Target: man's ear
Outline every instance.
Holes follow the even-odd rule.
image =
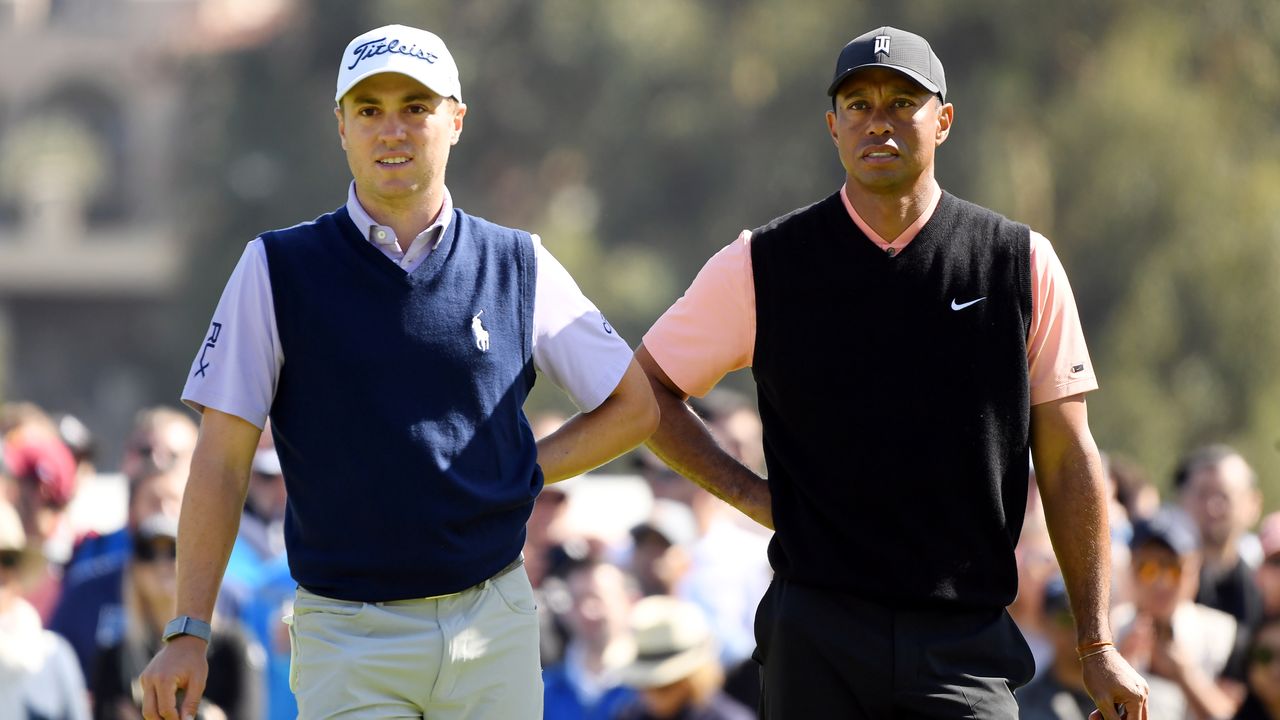
[[[340,137],[340,144],[344,151],[347,150],[347,145],[345,135],[345,123],[342,106],[340,104],[333,109],[337,120],[338,129],[338,133]]]

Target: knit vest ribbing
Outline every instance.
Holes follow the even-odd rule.
[[[856,227],[837,194],[757,229],[751,242],[758,328],[752,369],[757,383],[776,529],[769,555],[778,574],[798,582],[850,592],[866,599],[902,607],[1003,607],[1014,599],[1017,584],[1013,550],[1022,526],[1027,490],[1030,404],[1025,345],[1032,311],[1028,228],[945,193],[934,214],[910,245],[893,258],[879,249]]]
[[[533,438],[521,408],[535,378],[530,349],[536,261],[530,236],[457,211],[436,248],[413,273],[406,273],[361,236],[343,208],[309,223],[263,235],[284,362],[270,415],[289,495],[285,527],[290,570],[301,585],[318,594],[346,600],[383,601],[452,593],[482,581],[516,558],[524,542],[524,526],[542,484]]]

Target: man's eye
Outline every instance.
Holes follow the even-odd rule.
[[[376,108],[368,107],[364,107],[357,110],[358,115],[365,117],[369,117],[374,116],[377,112]]]

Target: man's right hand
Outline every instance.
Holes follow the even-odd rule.
[[[145,720],[193,720],[205,688],[208,674],[207,643],[202,639],[191,636],[178,636],[164,645],[140,676],[143,698],[143,716]],[[180,708],[178,702],[180,689],[184,691]]]

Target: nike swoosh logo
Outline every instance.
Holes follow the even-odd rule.
[[[955,299],[953,299],[950,306],[953,311],[958,311],[973,305],[986,299],[986,296],[960,304],[959,305]]]

